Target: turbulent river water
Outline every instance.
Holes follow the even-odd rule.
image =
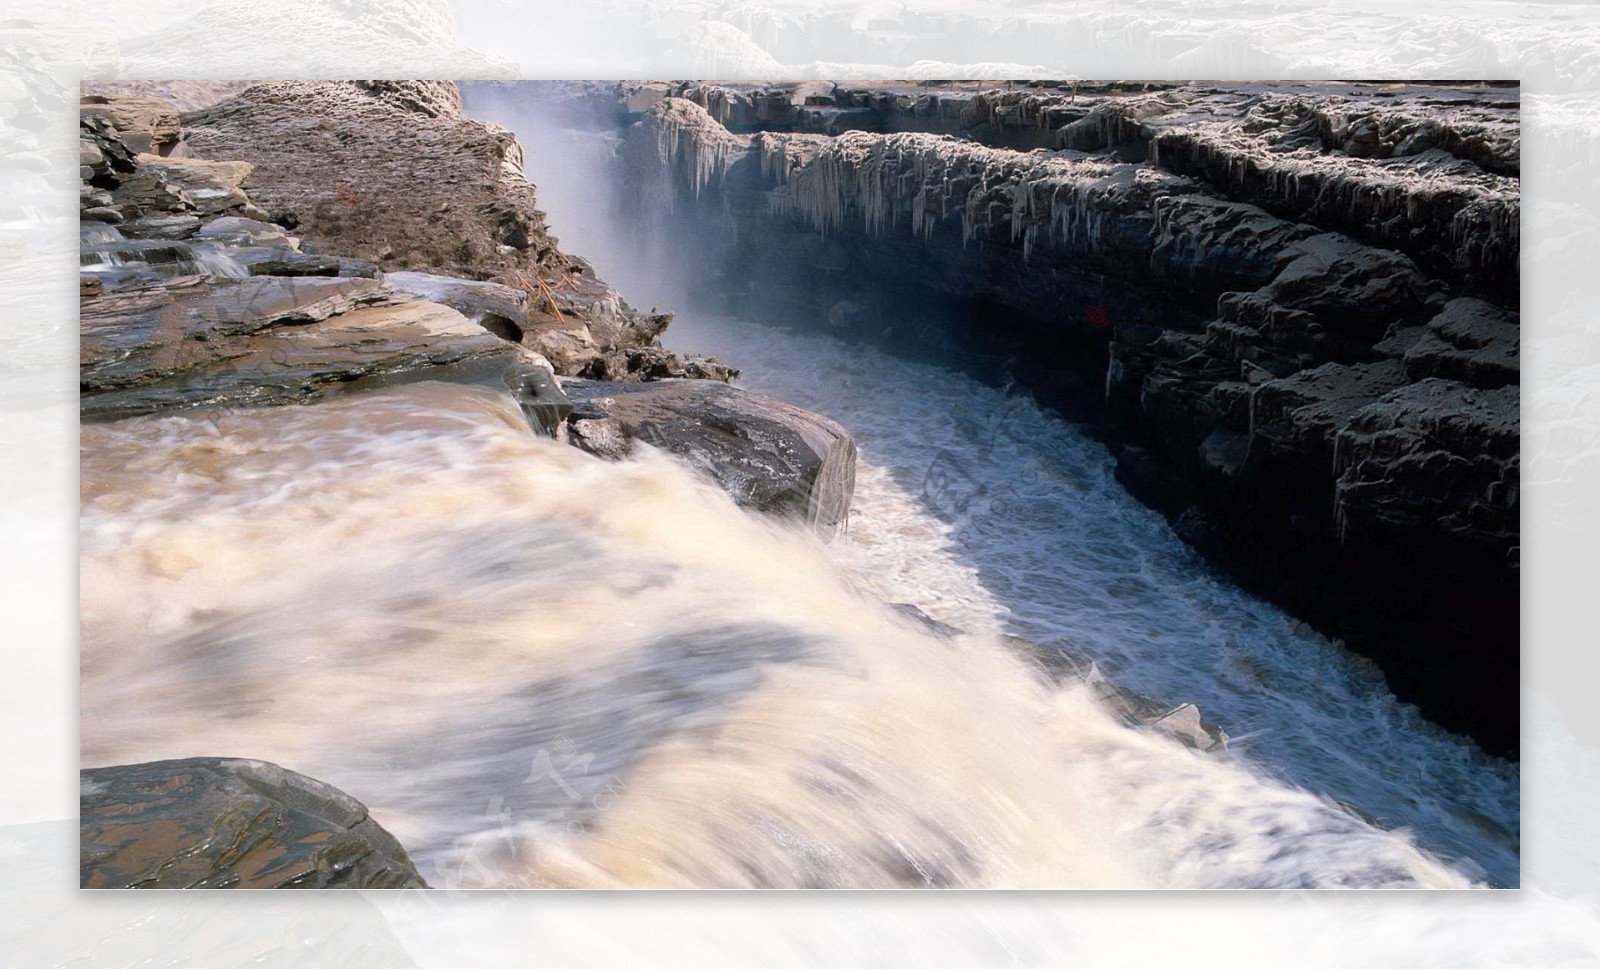
[[[1409,727],[1352,687],[1308,696],[1314,684],[1347,677],[1329,647],[1309,659],[1285,620],[1214,583],[1134,504],[1115,498],[1101,462],[1067,454],[1040,476],[1084,509],[1048,530],[1082,534],[1069,548],[1020,547],[1008,572],[967,553],[894,466],[894,443],[866,425],[859,505],[848,537],[826,548],[813,535],[741,512],[721,493],[662,455],[614,466],[528,432],[509,398],[481,389],[428,384],[310,407],[138,419],[83,430],[83,761],[89,765],[203,754],[257,757],[288,765],[357,794],[410,847],[430,881],[447,885],[1143,886],[1466,885],[1464,877],[1318,796],[1273,781],[1243,758],[1208,757],[1114,722],[1081,687],[1053,687],[987,631],[1012,621],[1031,589],[1058,598],[1034,622],[1076,613],[1057,634],[1147,645],[1123,650],[1117,675],[1183,686],[1184,696],[1219,694],[1234,679],[1240,705],[1264,701],[1252,728],[1271,738],[1277,714],[1302,722],[1279,746],[1317,745],[1333,776],[1365,773],[1368,811],[1411,774],[1410,797],[1425,811],[1485,791],[1450,742]],[[977,633],[951,641],[930,635],[880,605],[881,596],[909,599]],[[982,453],[987,434],[948,413],[923,431]],[[1014,528],[1038,538],[1042,514],[1023,494]],[[1229,635],[1251,645],[1212,665],[1205,661]],[[979,405],[994,392],[953,382]],[[1423,757],[1457,770],[1429,778]]]
[[[742,512],[720,491],[661,453],[610,464],[529,432],[510,398],[479,388],[424,383],[307,407],[132,419],[82,430],[82,753],[85,766],[200,755],[264,758],[332,783],[361,799],[409,849],[430,884],[452,886],[775,886],[1230,887],[1516,885],[1518,774],[1396,704],[1373,667],[1214,574],[1115,482],[1103,447],[1021,395],[831,338],[686,313],[668,331],[673,347],[717,354],[745,369],[745,386],[836,417],[857,436],[861,458],[849,530],[829,544],[801,528]],[[1119,684],[1175,704],[1191,700],[1234,737],[1228,755],[1204,755],[1115,721],[1082,685],[1049,681],[999,634],[1070,647]],[[604,235],[563,234],[629,293],[629,254]],[[572,175],[538,169],[529,159],[558,230]],[[967,634],[940,638],[884,605],[910,602]]]

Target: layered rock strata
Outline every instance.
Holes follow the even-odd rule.
[[[84,98],[80,140],[81,208],[83,218],[115,229],[85,244],[85,263],[106,269],[105,280],[127,285],[130,270],[152,270],[159,276],[198,268],[196,258],[223,244],[248,273],[277,276],[368,275],[397,271],[498,284],[521,292],[515,311],[490,322],[510,321],[521,344],[544,357],[558,373],[624,381],[666,375],[729,378],[737,372],[712,361],[680,358],[661,349],[659,338],[671,315],[636,311],[584,261],[561,251],[535,204],[534,187],[521,175],[521,148],[508,131],[461,118],[457,88],[448,82],[274,82],[250,86],[223,101],[179,116],[153,97],[98,94]],[[259,225],[219,238],[202,231],[213,217],[253,219]]]

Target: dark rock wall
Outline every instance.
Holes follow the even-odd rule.
[[[1014,378],[1106,436],[1130,490],[1170,515],[1185,538],[1250,584],[1380,661],[1396,690],[1445,726],[1474,733],[1492,751],[1515,751],[1518,714],[1518,136],[1514,89],[1384,85],[1140,86],[932,91],[808,84],[772,86],[625,85],[551,89],[589,116],[626,125],[620,160],[638,217],[683,242],[685,280],[718,309],[870,337],[912,354],[961,363],[991,379]]]

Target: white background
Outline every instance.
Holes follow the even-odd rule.
[[[0,629],[6,662],[0,680],[0,962],[12,965],[729,965],[1600,965],[1600,707],[1594,700],[1600,641],[1591,609],[1600,593],[1600,326],[1593,323],[1600,283],[1600,7],[1550,3],[1246,2],[768,2],[673,0],[544,3],[347,0],[156,0],[7,2],[0,11]],[[99,78],[419,77],[663,77],[1512,78],[1524,81],[1524,448],[1524,890],[1498,893],[456,893],[81,893],[76,891],[76,141],[77,80]]]

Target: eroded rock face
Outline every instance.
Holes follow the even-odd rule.
[[[80,888],[426,888],[402,846],[370,816],[363,804],[332,786],[266,762],[244,759],[196,758],[82,770],[80,774]]]
[[[1521,390],[1514,384],[1487,391],[1454,381],[1431,377],[1388,393],[1353,413],[1340,429],[1335,447],[1336,515],[1341,530],[1362,530],[1397,536],[1427,535],[1502,551],[1513,563],[1519,540],[1517,516],[1520,480],[1520,441],[1517,417]]]
[[[640,312],[629,305],[582,260],[561,252],[536,206],[535,189],[521,174],[522,149],[508,130],[461,117],[459,92],[451,81],[358,81],[354,82],[272,82],[252,86],[223,101],[182,116],[185,146],[203,158],[240,159],[254,166],[241,185],[254,202],[319,250],[370,261],[383,271],[413,274],[412,286],[424,286],[422,276],[458,278],[450,293],[467,295],[470,281],[485,281],[524,293],[514,313],[504,310],[511,297],[503,293],[482,310],[489,325],[543,355],[560,373],[600,375],[621,380],[648,378],[649,362],[665,357],[687,371],[695,361],[678,359],[660,348],[659,337],[671,315]],[[484,299],[475,297],[466,313],[475,316]]]
[[[1462,298],[1450,301],[1405,351],[1403,358],[1407,375],[1415,380],[1436,377],[1456,380],[1478,387],[1488,389],[1518,384],[1520,379],[1520,314],[1474,298]]]
[[[626,458],[640,442],[674,453],[713,478],[740,504],[764,512],[799,517],[829,535],[843,525],[848,514],[855,481],[855,444],[843,427],[828,418],[716,382],[668,379],[644,384],[622,384],[583,380],[562,380],[562,389],[574,405],[568,420],[569,441],[588,452],[610,459]]]
[[[784,132],[838,136],[848,132],[953,134],[978,145],[1015,150],[1073,150],[1150,164],[1175,174],[1194,176],[1218,196],[1258,205],[1283,219],[1343,231],[1373,245],[1399,250],[1435,270],[1477,276],[1514,286],[1517,276],[1520,144],[1518,91],[1513,87],[1381,84],[1066,82],[1005,85],[976,81],[917,86],[816,81],[799,83],[625,82],[619,85],[567,84],[551,92],[553,98],[582,103],[604,102],[629,122],[649,113],[667,98],[691,102],[733,133]]]
[[[1415,85],[1187,84],[852,85],[556,85],[545,94],[623,129],[622,165],[635,207],[704,249],[680,268],[691,288],[715,295],[711,308],[869,340],[997,380],[1014,379],[1102,433],[1119,456],[1118,474],[1135,494],[1171,515],[1183,536],[1247,582],[1381,662],[1398,692],[1436,719],[1506,753],[1516,747],[1517,566],[1516,431],[1519,150],[1515,89]]]

